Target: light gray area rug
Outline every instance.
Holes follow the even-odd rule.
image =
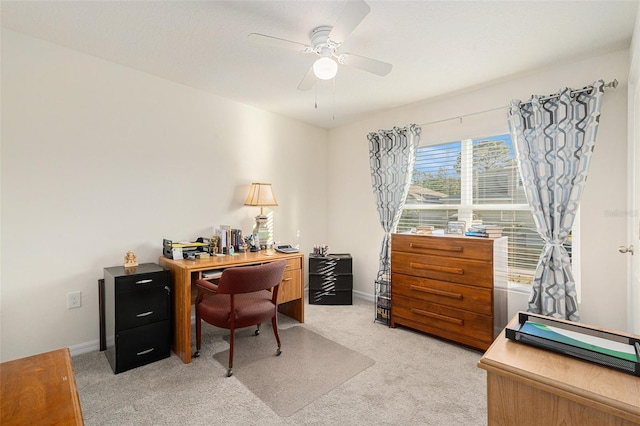
[[[410,425],[447,426],[455,425],[482,426],[487,425],[486,392],[486,372],[476,365],[482,353],[404,328],[392,329],[374,321],[375,307],[372,302],[354,298],[354,304],[337,306],[305,305],[305,323],[301,324],[285,316],[279,316],[280,329],[302,327],[374,360],[374,364],[319,397],[290,416],[281,417],[244,385],[236,376],[241,370],[239,364],[233,377],[226,378],[226,360],[223,365],[214,358],[215,353],[228,350],[227,331],[209,326],[203,328],[203,345],[200,357],[190,364],[183,364],[175,354],[166,359],[116,375],[112,371],[103,353],[97,351],[72,357],[72,363],[86,426],[114,425],[121,426],[181,425],[332,426]],[[283,355],[290,353],[289,342],[283,341]],[[276,351],[273,345],[267,351],[269,357]],[[269,337],[265,323],[262,337]]]
[[[293,327],[279,331],[282,347],[282,353],[279,357],[275,355],[277,344],[270,324],[264,324],[258,337],[254,335],[254,328],[244,329],[236,332],[233,367],[233,375],[280,416],[287,417],[375,363],[372,359],[300,326]],[[225,350],[213,356],[224,366],[228,366],[229,351]]]

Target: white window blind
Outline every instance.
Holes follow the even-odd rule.
[[[503,227],[503,235],[508,237],[508,280],[512,283],[530,284],[544,243],[537,232],[525,196],[509,134],[480,139],[471,139],[422,147],[418,149],[410,189],[397,231],[404,232],[418,226],[433,226],[437,229],[445,229],[448,221],[464,221],[467,228],[474,223],[493,224]],[[571,256],[571,237],[565,246]]]

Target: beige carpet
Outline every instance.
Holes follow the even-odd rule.
[[[375,363],[373,359],[356,352],[303,327],[297,326],[279,331],[282,347],[282,355],[275,356],[277,345],[271,326],[265,323],[259,336],[255,336],[253,327],[237,331],[232,375],[280,416],[286,418]],[[228,366],[229,350],[214,354],[214,358],[224,366]]]
[[[281,331],[293,327],[302,327],[372,359],[376,363],[318,398],[288,417],[280,416],[252,392],[237,378],[241,371],[238,365],[233,377],[226,377],[226,366],[214,359],[214,354],[228,350],[227,331],[209,326],[203,328],[203,345],[200,357],[185,365],[176,355],[114,376],[104,353],[96,351],[74,356],[72,362],[86,426],[202,426],[206,425],[249,426],[448,426],[456,425],[487,426],[486,387],[486,372],[476,366],[481,353],[404,328],[392,329],[373,321],[375,307],[372,302],[354,297],[354,305],[305,305],[305,323],[301,324],[287,316],[279,315]],[[284,341],[284,355],[290,353],[290,341]],[[276,347],[271,343],[265,356],[272,356]],[[270,337],[266,323],[261,337]]]

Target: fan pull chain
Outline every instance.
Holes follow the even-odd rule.
[[[333,88],[333,97],[332,116],[332,120],[335,121],[335,97],[336,89],[336,85],[335,81],[336,79],[335,76],[332,82]]]
[[[316,81],[316,84],[314,86],[314,95],[315,109],[319,108],[318,107],[317,100],[317,88],[318,84]]]

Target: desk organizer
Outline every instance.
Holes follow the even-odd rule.
[[[508,339],[595,363],[640,377],[640,336],[633,337],[606,330],[598,329],[581,324],[555,319],[540,315],[521,312],[518,315],[518,323],[514,328],[506,327],[505,334]]]

